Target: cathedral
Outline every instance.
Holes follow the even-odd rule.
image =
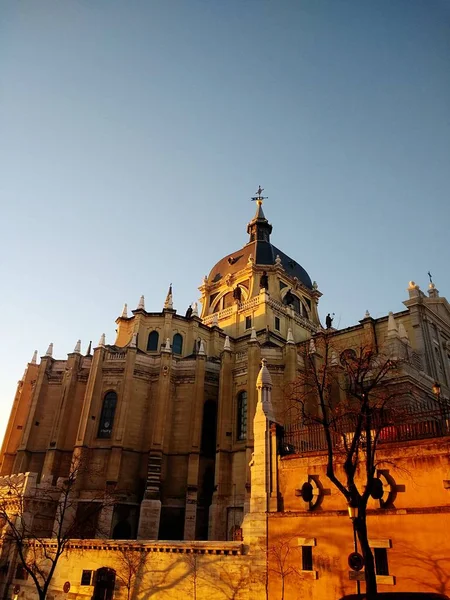
[[[82,354],[80,341],[65,360],[54,358],[52,343],[38,365],[36,353],[19,382],[0,456],[0,479],[18,473],[32,474],[37,485],[54,485],[62,476],[66,478],[75,459],[90,464],[89,476],[79,476],[76,483],[78,511],[88,499],[112,490],[120,500],[97,515],[107,541],[97,547],[92,540],[89,545],[99,568],[105,565],[105,544],[126,540],[155,553],[194,552],[230,556],[230,578],[237,591],[245,568],[257,591],[222,597],[263,598],[270,587],[275,594],[279,584],[267,571],[269,541],[282,531],[305,550],[299,577],[308,584],[301,597],[319,597],[311,586],[311,579],[320,579],[324,598],[348,592],[348,567],[342,563],[342,548],[332,545],[343,531],[343,547],[350,542],[342,500],[325,488],[325,471],[319,447],[297,445],[298,438],[289,434],[289,409],[286,391],[302,370],[302,348],[315,352],[314,340],[327,331],[348,348],[364,338],[377,348],[387,345],[396,356],[409,356],[408,382],[426,396],[450,397],[450,306],[430,280],[427,295],[411,280],[404,310],[375,319],[367,312],[357,324],[337,332],[328,316],[325,329],[318,318],[319,289],[302,266],[271,243],[272,227],[263,211],[262,188],[255,195],[256,213],[247,226],[247,243],[218,261],[199,287],[201,310],[196,302],[181,316],[173,307],[172,286],[168,291],[162,312],[147,312],[143,296],[130,315],[126,305],[117,320],[115,344],[107,345],[104,334],[96,347]],[[376,546],[386,553],[397,530],[404,539],[418,524],[404,528],[408,515],[427,515],[431,546],[443,528],[439,519],[450,510],[449,420],[444,427],[427,428],[423,425],[403,431],[404,439],[385,450],[386,460],[410,460],[408,468],[435,483],[433,501],[383,471],[383,484],[395,500],[371,507],[379,531]],[[80,586],[74,597],[103,598],[87,581],[86,554],[71,569]],[[299,490],[307,481],[317,498],[306,505]],[[89,528],[79,534],[83,539],[95,538],[99,523],[89,522]],[[395,577],[379,572],[380,584],[395,585]],[[217,571],[210,572],[210,582],[218,582]],[[428,443],[417,450],[417,439]],[[205,588],[205,597],[211,597],[211,587]]]
[[[103,335],[97,347],[83,355],[79,342],[65,361],[54,358],[52,344],[38,364],[34,356],[18,389],[3,446],[0,474],[35,472],[42,481],[66,475],[73,455],[87,455],[98,471],[98,491],[111,487],[126,494],[126,503],[117,506],[111,516],[110,537],[122,539],[232,540],[248,508],[250,488],[249,464],[253,445],[252,422],[256,404],[256,379],[262,355],[268,358],[274,382],[273,406],[280,423],[284,415],[283,387],[296,377],[297,361],[295,344],[307,339],[321,328],[317,308],[320,292],[303,267],[271,243],[272,226],[264,216],[262,190],[256,196],[256,214],[247,226],[248,242],[216,263],[201,285],[201,312],[196,303],[182,316],[174,310],[170,287],[162,312],[146,312],[143,296],[130,316],[126,307],[118,318],[115,345],[106,345]]]

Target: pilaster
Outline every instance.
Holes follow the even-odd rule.
[[[13,467],[16,456],[17,450],[20,444],[24,426],[27,420],[27,416],[29,412],[33,396],[33,392],[38,378],[39,366],[34,363],[28,363],[22,378],[18,383],[13,405],[5,434],[1,451],[1,458],[0,475],[7,475],[14,472]]]
[[[33,425],[34,425],[35,415],[38,404],[47,391],[47,371],[51,366],[54,359],[47,355],[42,357],[38,368],[36,380],[26,423],[22,438],[17,450],[17,454],[14,461],[13,473],[23,473],[28,471],[29,451],[29,443]]]
[[[221,356],[221,363],[219,383],[218,412],[218,419],[219,427],[217,433],[217,447],[215,469],[215,489],[209,515],[209,527],[208,538],[214,540],[226,539],[226,499],[231,493],[231,464],[233,408],[233,382],[232,371],[234,360],[234,356],[231,350],[224,350]]]
[[[152,416],[153,427],[148,462],[146,487],[143,501],[141,502],[138,535],[138,539],[158,539],[158,535],[161,511],[160,491],[162,459],[166,420],[166,413],[170,399],[172,360],[172,353],[168,350],[161,349],[161,361],[156,402],[154,404],[154,412]]]
[[[197,510],[199,469],[199,459],[203,410],[204,402],[204,392],[206,357],[198,354],[196,358],[195,380],[190,423],[191,432],[190,453],[188,459],[188,466],[184,534],[184,540],[195,540]]]
[[[76,388],[77,384],[77,377],[82,356],[75,352],[68,355],[66,368],[61,389],[61,394],[59,404],[57,408],[50,438],[50,442],[45,457],[41,480],[44,484],[48,477],[51,480],[54,476],[59,474],[59,465],[62,451],[64,450],[67,443],[67,436],[69,424],[71,423],[71,415],[75,401]]]

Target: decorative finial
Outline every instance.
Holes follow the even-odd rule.
[[[72,352],[80,354],[81,352],[81,340],[78,340],[74,348],[74,351]]]
[[[254,327],[252,327],[251,331],[250,342],[257,342],[257,338],[256,331]]]
[[[370,318],[371,316],[369,311],[367,309],[365,312],[365,317],[363,318]]]
[[[166,351],[171,352],[171,349],[170,338],[167,337],[164,349]]]
[[[225,339],[224,346],[224,351],[231,351],[231,348],[229,336],[227,335]]]
[[[143,294],[140,298],[137,308],[137,310],[145,310],[145,299]]]
[[[293,333],[291,328],[288,328],[287,337],[287,344],[292,344],[296,343],[294,341]]]
[[[265,388],[263,387],[272,388],[272,381],[270,373],[267,367],[267,361],[264,357],[261,361],[261,368],[258,374],[256,382],[256,386],[259,388]]]
[[[428,271],[429,281],[430,279],[430,284],[433,284],[432,275],[430,271]]]
[[[106,342],[105,333],[103,333],[100,338],[98,345],[98,346],[103,347],[105,346]]]
[[[200,343],[198,353],[199,356],[205,356],[206,354],[203,340],[200,340]]]
[[[216,313],[214,313],[211,325],[212,327],[217,326],[219,325],[218,314]]]
[[[194,316],[198,317],[198,306],[197,302],[193,302],[192,307],[192,316]]]
[[[168,309],[172,310],[173,308],[172,286],[172,284],[171,282],[164,304],[164,309]]]
[[[92,342],[93,341],[90,341],[86,352],[85,356],[91,356]]]
[[[129,348],[136,348],[137,346],[137,332],[133,333],[131,341],[129,345]]]
[[[123,309],[121,316],[121,318],[128,318],[127,307],[127,303],[125,303]]]
[[[53,343],[50,343],[45,355],[45,356],[50,357],[52,357],[53,353]]]
[[[318,289],[318,285],[316,281],[313,281],[312,286],[312,287],[314,291]]]
[[[32,357],[31,362],[31,364],[37,364],[37,356],[38,352],[39,351],[35,350]]]
[[[276,257],[275,261],[275,265],[280,266],[281,266],[282,262],[279,254],[277,254]]]
[[[261,205],[264,199],[267,199],[268,197],[261,196],[264,190],[259,184],[258,190],[256,192],[256,196],[251,198],[252,201],[256,201],[258,205]]]

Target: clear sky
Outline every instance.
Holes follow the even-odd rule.
[[[303,265],[324,295],[320,303],[321,316],[334,311],[338,328],[356,323],[368,308],[374,317],[402,309],[410,278],[426,289],[430,269],[440,293],[450,298],[449,254],[450,144],[450,4],[449,0],[5,0],[0,5],[0,150],[1,254],[0,263],[2,334],[0,349],[0,434],[1,438],[17,383],[35,348],[42,356],[52,340],[56,358],[65,358],[80,337],[83,349],[105,331],[107,342],[114,343],[115,322],[125,301],[133,310],[144,293],[148,310],[161,310],[169,282],[173,282],[175,307],[182,314],[197,296],[201,279],[220,258],[247,242],[246,225],[256,209],[249,201],[260,183],[266,190],[265,213],[274,226],[272,242]]]

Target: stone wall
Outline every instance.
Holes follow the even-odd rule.
[[[265,598],[265,573],[260,571],[260,564],[242,543],[234,542],[163,542],[149,543],[85,540],[72,544],[67,553],[61,557],[48,594],[48,600],[90,600],[94,594],[95,588],[94,572],[105,567],[115,570],[114,600],[127,600],[129,575],[131,571],[130,599],[179,600],[185,599],[206,600],[257,600]],[[21,588],[18,600],[35,600],[36,592],[31,581],[13,579],[13,584],[20,584]],[[83,571],[91,571],[91,585],[81,585]],[[70,593],[64,593],[63,587],[66,581],[70,581]]]

